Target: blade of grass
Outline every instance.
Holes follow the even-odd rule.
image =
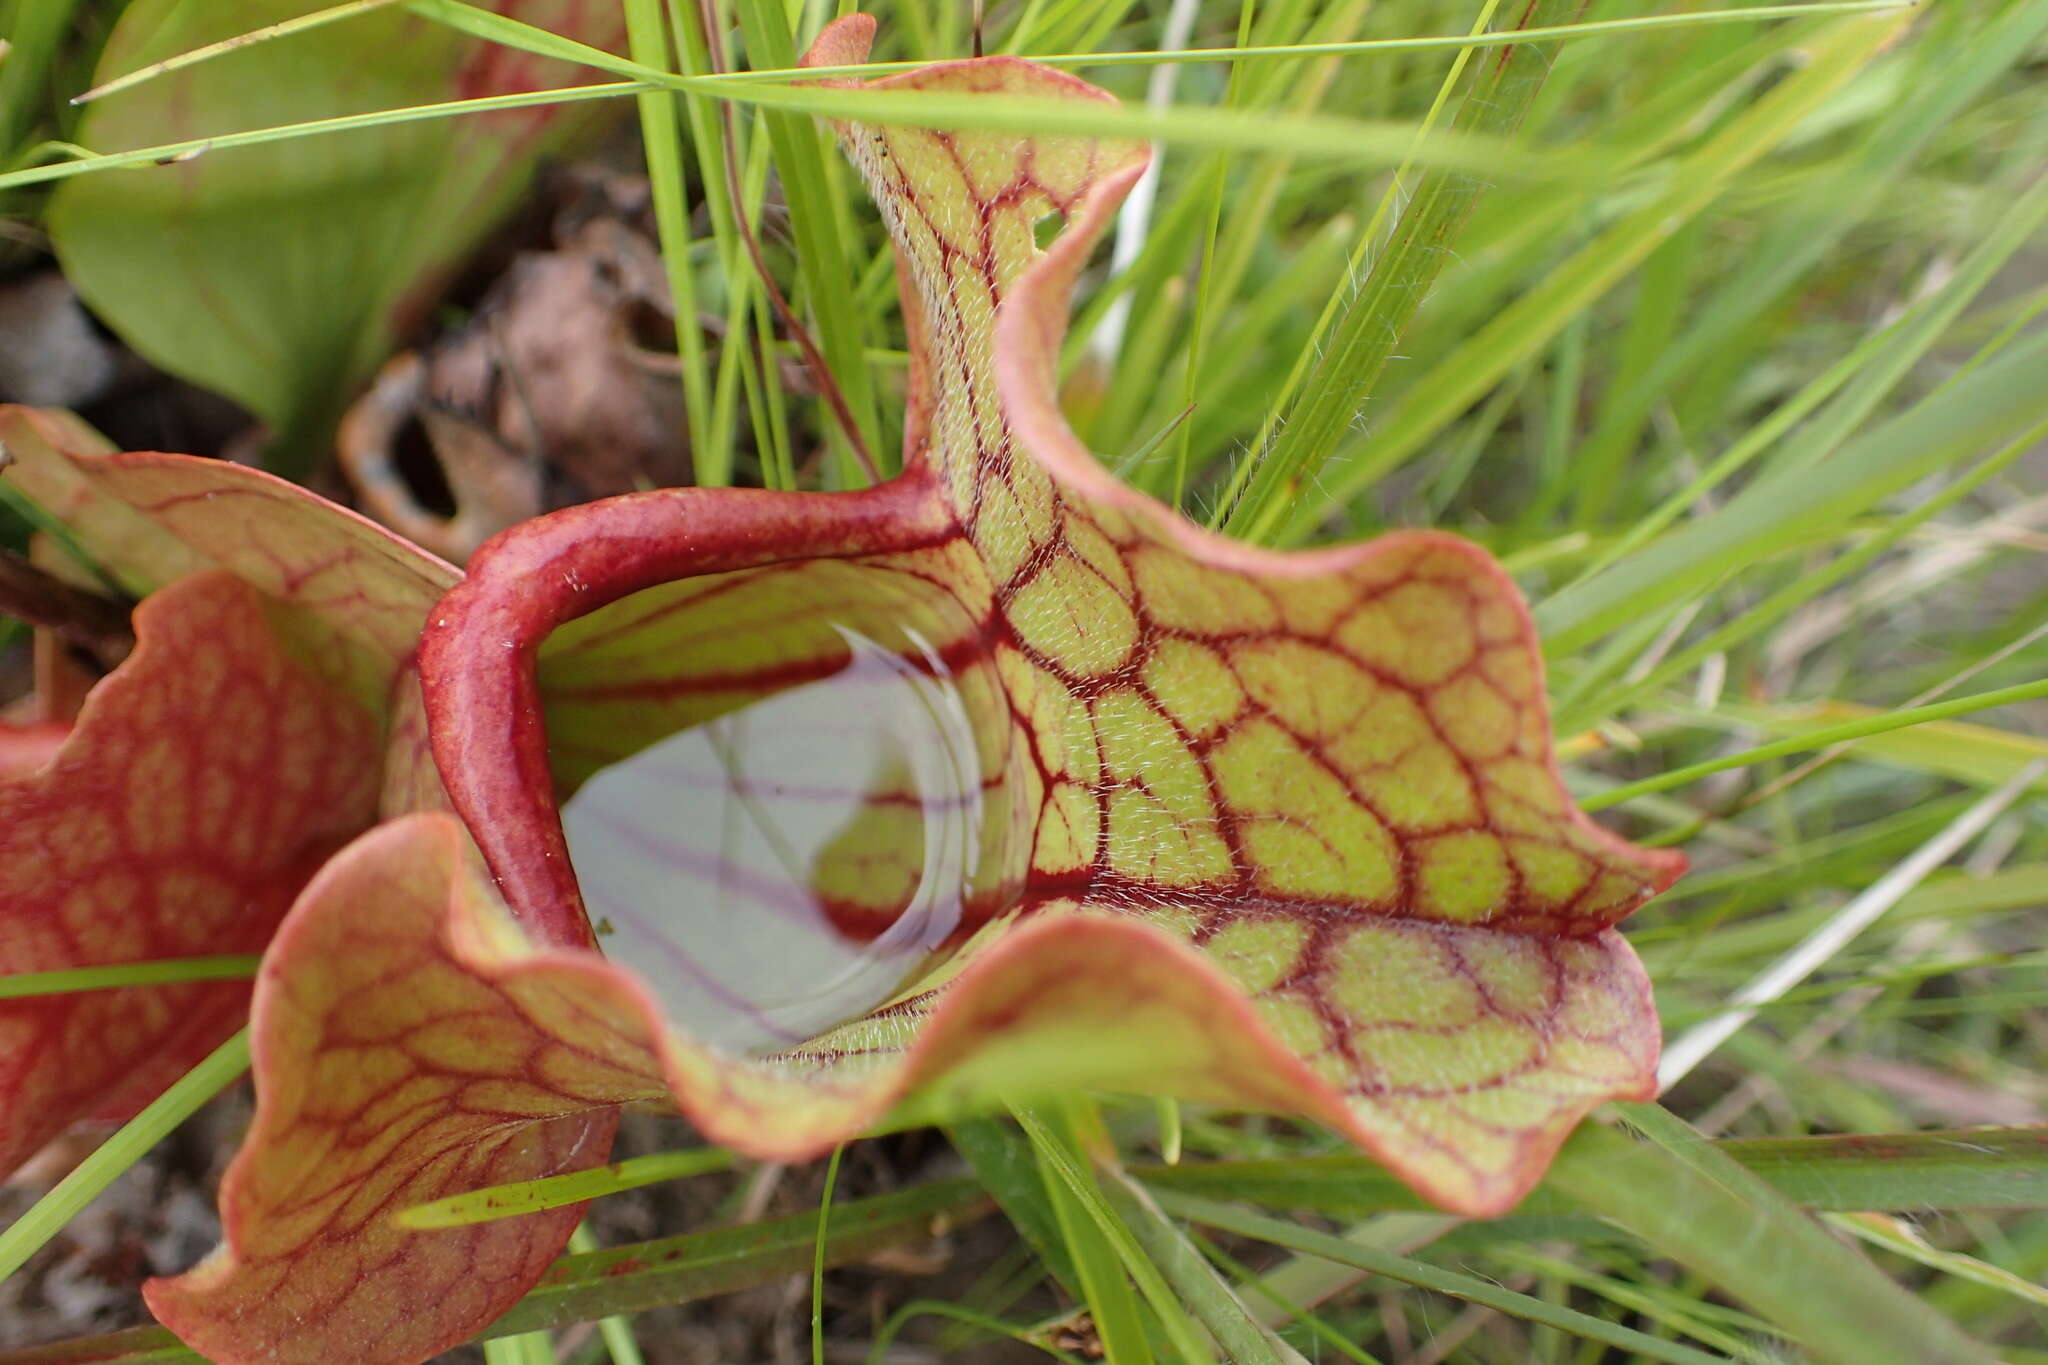
[[[712,408],[703,330],[699,325],[695,275],[691,258],[690,208],[687,195],[676,96],[649,91],[637,97],[645,160],[648,170],[659,244],[672,302],[694,482],[699,486],[722,486],[731,482],[731,449],[713,445],[710,424]],[[629,50],[636,61],[657,69],[670,70],[670,44],[660,0],[624,0]]]
[[[1833,250],[1845,232],[1870,214],[1882,196],[1956,113],[2029,52],[2048,29],[2048,4],[2012,5],[1986,29],[1966,39],[1951,32],[1963,23],[1963,11],[1948,11],[1950,34],[1926,47],[1929,65],[1939,63],[1939,78],[1911,83],[1897,105],[1871,127],[1855,155],[1837,162],[1824,182],[1797,197],[1797,212],[1783,215],[1765,238],[1742,255],[1734,277],[1717,283],[1702,312],[1674,343],[1662,349],[1645,375],[1609,399],[1581,454],[1593,474],[1616,468],[1662,395],[1685,379]]]
[[[631,1318],[624,1316],[609,1316],[599,1320],[598,1327],[605,1351],[613,1365],[646,1365],[635,1338]],[[575,1254],[588,1254],[602,1249],[586,1223],[578,1227],[570,1238],[569,1251]]]
[[[1727,1011],[1688,1030],[1666,1049],[1658,1070],[1660,1088],[1669,1089],[1756,1015],[1758,1009],[1812,974],[2008,808],[2048,769],[2048,758],[2030,765],[2002,786],[1975,803],[1944,830],[1841,909],[1797,947],[1748,982],[1730,998]]]
[[[1987,788],[2006,780],[2027,764],[2048,755],[2048,740],[1989,726],[1958,722],[1928,722],[1909,729],[1871,736],[1845,751],[1865,762],[1877,762],[1911,771],[1945,777]],[[1829,701],[1784,707],[1735,706],[1726,708],[1717,719],[1728,724],[1755,727],[1769,733],[1797,733],[1822,720],[1876,716],[1876,709],[1853,703]],[[2048,781],[2036,783],[2035,792],[2048,796]]]
[[[1298,157],[1366,167],[1396,164],[1412,154],[1418,164],[1443,165],[1515,181],[1597,181],[1602,175],[1597,155],[1586,151],[1538,153],[1470,135],[1438,133],[1417,143],[1412,128],[1325,116],[1279,116],[1247,123],[1228,111],[1181,105],[1163,111],[1049,99],[914,91],[853,91],[772,85],[705,89],[704,78],[648,73],[629,81],[445,102],[255,129],[113,153],[96,153],[0,174],[0,190],[116,169],[159,165],[242,147],[403,123],[562,103],[637,95],[652,88],[700,92],[769,109],[944,129],[1075,134],[1144,139],[1259,152],[1286,152]]]
[[[1454,253],[1456,242],[1489,183],[1471,175],[1439,169],[1425,172],[1414,183],[1389,239],[1373,258],[1361,288],[1349,298],[1334,294],[1271,407],[1252,448],[1257,454],[1241,462],[1218,507],[1224,529],[1243,536],[1267,525],[1276,501],[1312,466],[1320,466],[1344,433],[1351,428],[1425,298]],[[1451,119],[1451,128],[1513,139],[1548,72],[1547,54],[1531,46],[1504,48],[1497,59],[1483,64]],[[1367,251],[1379,239],[1382,217],[1408,188],[1406,166],[1397,171],[1377,212],[1361,234],[1350,268],[1355,277]],[[1577,11],[1581,0],[1538,0],[1517,12],[1529,27],[1542,28]],[[1428,127],[1449,97],[1474,48],[1461,49],[1423,126]],[[1483,31],[1493,9],[1484,6],[1474,30]]]
[[[2048,1288],[1966,1254],[1942,1250],[1932,1245],[1899,1218],[1881,1214],[1862,1213],[1829,1217],[1829,1224],[1872,1245],[1943,1273],[1988,1287],[2041,1307],[2048,1307]]]
[[[2048,1209],[2048,1128],[2014,1128],[1717,1141],[1716,1147],[1794,1204],[1815,1211],[1846,1212],[1874,1210],[1924,1213],[1964,1209]],[[1390,1210],[1423,1210],[1429,1206],[1382,1167],[1363,1156],[1348,1154],[1202,1162],[1133,1168],[1131,1175],[1156,1190],[1313,1211],[1331,1218],[1355,1219]],[[1546,1185],[1533,1192],[1517,1212],[1544,1216],[1577,1214],[1583,1209],[1561,1191]]]
[[[1118,1228],[1087,1175],[1087,1168],[1074,1158],[1068,1139],[1034,1115],[1020,1111],[1014,1115],[1031,1146],[1058,1226],[1061,1243],[1066,1247],[1106,1358],[1118,1365],[1148,1365],[1154,1358],[1138,1295],[1134,1291],[1116,1241]],[[1198,1342],[1191,1360],[1209,1358]]]
[[[842,1145],[834,1148],[827,1166],[817,1219],[810,1284],[811,1294],[810,1315],[812,1365],[825,1365],[824,1314],[824,1281],[833,1197],[844,1149]]]
[[[525,92],[429,104],[242,131],[205,138],[190,139],[117,153],[91,153],[68,160],[25,168],[0,174],[0,190],[66,179],[81,174],[170,164],[218,151],[411,122],[475,115],[554,104],[618,98],[656,88],[638,80],[548,91]]]
[[[1710,774],[1753,765],[1790,754],[1806,752],[1953,716],[2048,696],[2048,678],[1918,707],[1880,713],[1836,725],[1818,728],[1781,740],[1677,769],[1584,798],[1580,804],[1591,812],[1618,805],[1641,795],[1688,784]],[[2038,773],[2038,762],[2029,769]]]
[[[1212,1200],[1161,1190],[1158,1196],[1161,1206],[1174,1215],[1217,1229],[1316,1256],[1465,1301],[1482,1304],[1515,1317],[1550,1326],[1654,1360],[1679,1365],[1727,1365],[1725,1358],[1651,1336],[1544,1300],[1512,1292],[1484,1279],[1382,1251],[1272,1217],[1247,1212]]]
[[[260,958],[253,955],[226,955],[111,964],[34,973],[0,974],[0,1000],[85,991],[159,985],[186,982],[252,979],[260,966]]]
[[[489,1338],[548,1329],[702,1299],[784,1279],[812,1267],[817,1247],[817,1215],[807,1211],[781,1218],[566,1256],[557,1261],[538,1286],[482,1335]],[[972,1179],[931,1182],[888,1194],[835,1205],[826,1251],[829,1266],[853,1263],[885,1249],[928,1238],[935,1222],[960,1227],[986,1215],[994,1207]],[[90,1361],[108,1365],[204,1362],[162,1328],[142,1328],[0,1354],[0,1365],[68,1365]]]
[[[625,86],[594,86],[510,97],[535,103],[636,93],[639,84],[700,94],[774,110],[942,128],[1130,137],[1245,150],[1269,150],[1363,165],[1440,164],[1515,180],[1577,177],[1604,184],[1611,169],[1595,151],[1537,153],[1523,146],[1470,133],[1441,132],[1418,138],[1410,126],[1318,116],[1291,116],[1247,122],[1228,110],[1184,105],[1158,109],[1019,97],[825,88],[814,82],[825,72],[777,68],[804,83],[734,81],[732,74],[682,75],[662,71],[457,0],[404,0],[409,11],[464,33],[549,58],[575,62],[629,78]],[[348,117],[231,134],[0,175],[0,190],[36,179],[53,179],[119,164],[140,164],[187,152],[363,126]],[[354,117],[394,121],[503,107],[493,97]],[[797,157],[798,164],[824,164],[817,131],[806,127],[814,157]],[[856,74],[874,74],[876,68],[853,68]]]
[[[1751,24],[1828,15],[1875,14],[1914,8],[1914,0],[1812,0],[1812,2],[1632,16],[1479,35],[1445,35],[1233,47],[1120,51],[1016,52],[1034,62],[1059,67],[1092,68],[1235,62],[1242,60],[1336,57],[1513,46],[1529,42],[1626,35],[1652,35],[1660,31],[1725,24]],[[957,55],[949,42],[917,60],[873,62],[857,66],[804,68],[766,66],[722,75],[718,80],[730,84],[772,83],[800,78],[867,78],[917,69],[927,61]],[[597,59],[588,52],[581,59],[598,66]]]
[[[1814,1359],[1834,1365],[1990,1365],[1990,1355],[1914,1295],[1906,1292],[1678,1119],[1654,1105],[1622,1105],[1615,1108],[1646,1141],[1637,1142],[1602,1124],[1586,1124],[1569,1140],[1552,1169],[1550,1182],[1655,1248],[1700,1272],[1800,1341]]]
[[[652,1154],[570,1174],[485,1188],[401,1209],[390,1216],[398,1226],[419,1230],[464,1226],[571,1205],[649,1185],[732,1168],[734,1157],[726,1149],[707,1147]]]
[[[138,86],[156,78],[244,48],[305,32],[397,3],[402,0],[350,0],[344,3],[300,15],[216,42],[143,67],[105,82],[73,97],[69,103],[80,105]]]
[[[1261,538],[1292,545],[1307,538],[1330,509],[1357,495],[1443,430],[1505,374],[1549,343],[1578,313],[1602,295],[1674,233],[1719,198],[1736,176],[1766,156],[1898,36],[1905,20],[1891,15],[1843,20],[1817,35],[1804,54],[1809,60],[1672,169],[1668,188],[1587,244],[1435,366],[1404,395],[1382,429],[1337,467],[1331,450],[1296,470],[1291,487],[1316,487],[1317,495],[1269,503],[1278,510]]]
[[[152,1147],[210,1099],[238,1079],[249,1065],[249,1041],[246,1029],[238,1032],[173,1084],[96,1149],[16,1221],[0,1232],[0,1281],[11,1275]]]
[[[1305,1360],[1255,1319],[1245,1305],[1180,1228],[1164,1215],[1150,1194],[1123,1172],[1112,1170],[1103,1192],[1110,1206],[1131,1231],[1141,1249],[1199,1321],[1210,1331],[1232,1365],[1307,1365]]]
[[[2042,420],[2048,409],[2038,378],[2048,360],[2048,331],[2012,344],[1998,357],[1844,446],[1822,465],[1782,470],[1758,479],[1716,511],[1538,604],[1534,612],[1549,652],[1568,654],[1652,609],[1698,592],[1731,572],[1770,556],[1778,546],[1816,526],[1840,526],[1913,482],[1954,462],[1959,455],[1996,442],[2005,442]]]

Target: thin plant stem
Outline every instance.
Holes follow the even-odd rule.
[[[15,1222],[0,1232],[0,1280],[5,1280],[165,1136],[248,1070],[250,1055],[248,1030],[244,1027],[173,1084],[93,1152]]]
[[[1848,904],[1793,949],[1736,991],[1720,1013],[1691,1027],[1665,1049],[1658,1068],[1659,1090],[1668,1090],[1758,1014],[1761,1009],[1810,976],[2019,799],[2048,769],[2048,758],[2029,765],[1996,790],[1988,794]]]

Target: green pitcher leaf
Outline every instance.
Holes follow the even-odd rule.
[[[1449,1207],[1494,1213],[1520,1197],[1575,1119],[1599,1099],[1645,1091],[1656,1035],[1640,970],[1610,926],[1678,873],[1679,859],[1622,845],[1573,810],[1554,776],[1533,634],[1513,584],[1476,546],[1429,532],[1305,555],[1274,555],[1211,536],[1111,480],[1064,426],[1051,387],[1068,294],[1098,232],[1145,162],[1126,142],[846,125],[840,134],[879,202],[901,262],[913,364],[904,477],[867,492],[827,496],[675,489],[594,505],[517,527],[481,554],[422,645],[430,714],[442,773],[517,917],[565,943],[589,932],[635,969],[684,1033],[824,1084],[857,1077],[879,1112],[946,1011],[974,1015],[959,978],[1010,958],[1025,932],[1056,958],[1053,920],[1139,927],[1160,961],[1180,942],[1218,1000],[1209,1035],[1237,1030],[1301,1110],[1333,1123]],[[1009,58],[929,67],[861,88],[1100,100],[1076,79]],[[1160,1037],[1093,1046],[1090,1083],[1250,1100],[1247,1078],[1158,1064]],[[1028,1092],[1075,1081],[1072,1053],[1006,1031],[970,1069],[980,1087]],[[864,56],[869,20],[831,26],[808,60],[842,66]],[[681,1103],[718,1140],[749,1150],[761,1142],[688,1093]],[[845,1133],[778,1122],[777,1150],[821,1151]],[[1034,245],[1038,219],[1057,212],[1068,226],[1047,253]]]
[[[68,739],[38,767],[0,782],[0,902],[6,906],[0,974],[261,950],[307,875],[373,817],[377,726],[371,714],[290,658],[266,624],[255,591],[223,572],[190,577],[146,600],[136,612],[137,648],[125,663],[93,691]],[[10,1169],[81,1116],[126,1117],[242,1025],[249,984],[226,980],[0,1000],[0,1170]]]

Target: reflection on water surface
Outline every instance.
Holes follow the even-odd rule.
[[[696,1038],[738,1053],[784,1049],[888,1000],[920,972],[1004,882],[1016,841],[1001,767],[1007,743],[991,744],[989,726],[1008,723],[986,668],[975,662],[956,672],[927,633],[906,624],[877,628],[859,612],[792,626],[785,617],[779,661],[746,679],[718,676],[714,703],[698,678],[672,685],[676,702],[660,714],[689,721],[590,772],[561,806],[563,825],[588,911],[605,952],[647,980],[676,1024]],[[911,620],[933,632],[961,625],[926,602]],[[643,698],[619,709],[646,726]]]

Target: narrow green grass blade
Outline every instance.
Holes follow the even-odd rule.
[[[605,1350],[613,1365],[646,1365],[634,1335],[631,1318],[624,1316],[612,1316],[600,1319],[598,1326]],[[586,1223],[578,1227],[571,1237],[568,1250],[574,1254],[588,1254],[602,1249]]]
[[[72,105],[82,104],[128,90],[164,75],[202,63],[215,57],[262,43],[296,35],[395,3],[400,0],[348,0],[344,3],[300,15],[159,61],[106,82],[72,98]]]
[[[1673,169],[1668,189],[1596,237],[1442,360],[1401,399],[1393,414],[1362,450],[1335,469],[1326,463],[1305,464],[1295,484],[1318,489],[1317,496],[1295,498],[1286,519],[1272,529],[1272,539],[1292,545],[1307,538],[1330,508],[1352,498],[1421,448],[1464,412],[1507,372],[1542,349],[1577,315],[1722,194],[1734,178],[1768,154],[1896,37],[1903,22],[1894,16],[1840,20],[1807,45],[1808,61]]]
[[[844,1149],[844,1145],[834,1148],[827,1165],[817,1221],[810,1285],[811,1289],[810,1321],[813,1365],[825,1365],[824,1313],[824,1279],[832,1203]]]
[[[113,964],[39,972],[0,975],[0,1000],[87,991],[191,982],[252,979],[260,966],[260,958],[253,955],[228,955]]]
[[[817,343],[831,373],[820,380],[838,384],[866,452],[880,460],[882,445],[871,373],[863,361],[864,338],[846,284],[859,274],[845,252],[846,238],[835,215],[834,179],[837,154],[815,123],[778,110],[764,111],[763,121],[786,200],[798,271],[803,284],[800,302],[810,308],[818,332]],[[796,58],[795,38],[783,7],[774,0],[736,0],[735,9],[745,34],[750,58],[759,64],[793,68]],[[840,456],[837,486],[854,487],[866,481],[852,457],[845,433],[837,431],[828,416],[820,424]]]
[[[1950,778],[1980,787],[1996,787],[2031,763],[2048,756],[2048,740],[1985,725],[1935,722],[1865,738],[1853,749],[1857,758],[1927,775]],[[1737,704],[1726,705],[1711,719],[1715,725],[1789,735],[1809,732],[1820,717],[1852,716],[1868,708],[1845,704],[1822,703],[1787,707],[1762,707]],[[2048,779],[2035,784],[2035,792],[2048,796]],[[4,990],[5,978],[0,978],[0,990]]]
[[[532,1292],[487,1331],[486,1337],[553,1327],[700,1299],[811,1271],[818,1249],[818,1213],[809,1210],[785,1217],[563,1257]],[[949,1180],[835,1205],[823,1248],[828,1268],[854,1262],[885,1248],[928,1237],[935,1219],[959,1227],[986,1215],[994,1206],[971,1180]]]
[[[1814,1359],[1836,1365],[1990,1364],[1991,1356],[1913,1294],[1899,1287],[1679,1119],[1654,1105],[1616,1106],[1626,1121],[1648,1140],[1638,1143],[1600,1124],[1583,1124],[1554,1163],[1549,1180],[1554,1186],[1725,1289],[1801,1342]]]
[[[961,1119],[945,1127],[946,1137],[1022,1238],[1059,1283],[1078,1298],[1082,1292],[1077,1268],[1061,1232],[1059,1219],[1029,1143],[997,1119]]]
[[[1110,1206],[1128,1228],[1146,1256],[1215,1339],[1232,1365],[1307,1365],[1301,1356],[1260,1324],[1183,1231],[1164,1215],[1148,1191],[1121,1173],[1112,1173],[1103,1191]]]
[[[1160,1190],[1159,1201],[1168,1212],[1214,1228],[1319,1257],[1572,1333],[1580,1337],[1637,1353],[1637,1357],[1679,1365],[1726,1365],[1726,1358],[1667,1341],[1537,1298],[1509,1291],[1490,1281],[1391,1253],[1265,1215],[1249,1213],[1216,1201]]]
[[[2038,380],[2048,362],[2048,331],[2017,341],[1993,360],[1846,445],[1822,466],[1789,469],[1758,479],[1713,515],[1692,523],[1604,571],[1541,602],[1534,611],[1548,650],[1565,655],[1655,608],[1696,593],[1727,574],[1759,560],[1813,526],[1841,526],[1918,479],[1983,446],[2008,440],[2048,416],[2048,397]]]
[[[631,76],[622,82],[440,103],[233,133],[24,168],[0,175],[0,190],[112,169],[147,165],[244,146],[413,121],[637,94],[645,87],[689,91],[772,108],[840,117],[857,114],[932,127],[1061,132],[1157,139],[1199,145],[1279,152],[1358,165],[1398,165],[1411,151],[1419,164],[1441,164],[1513,180],[1580,179],[1590,184],[1602,179],[1601,159],[1594,153],[1533,155],[1526,149],[1440,134],[1415,146],[1412,129],[1333,118],[1292,118],[1246,124],[1224,111],[1185,105],[1158,111],[1104,107],[1090,112],[1059,102],[903,93],[844,92],[781,83],[795,76],[813,79],[832,74],[872,75],[914,63],[801,73],[792,69],[691,76],[663,72],[455,0],[404,0],[410,10],[465,32],[523,50]],[[1263,55],[1292,57],[1314,54],[1310,49],[1284,47]],[[1848,11],[1897,9],[1887,0],[1882,5],[1842,5]],[[1093,54],[1070,54],[1069,65],[1095,62]],[[1431,40],[1434,46],[1463,46],[1463,38]],[[1807,13],[1836,7],[1814,5],[1783,8]],[[1762,9],[1739,14],[1744,22],[1767,14]],[[1226,49],[1216,59],[1237,55]]]
[[[1793,1203],[1808,1210],[1836,1212],[1872,1211],[1931,1212],[1972,1209],[2048,1209],[2048,1127],[1717,1141],[1715,1147]],[[1312,1210],[1329,1217],[1350,1220],[1389,1210],[1419,1210],[1430,1207],[1379,1165],[1360,1155],[1343,1155],[1209,1162],[1134,1168],[1133,1175],[1156,1190],[1257,1203],[1274,1208]],[[1582,1206],[1547,1184],[1531,1194],[1517,1213],[1548,1216],[1579,1213]]]
[[[860,118],[934,128],[1075,134],[1148,139],[1246,151],[1290,153],[1298,157],[1366,167],[1396,165],[1412,154],[1418,164],[1447,166],[1514,181],[1596,181],[1602,175],[1597,154],[1585,151],[1538,153],[1470,135],[1438,133],[1418,143],[1410,127],[1321,116],[1280,116],[1247,123],[1228,111],[1189,106],[1158,110],[1020,97],[911,91],[847,91],[798,86],[719,86],[713,93],[735,102],[827,117]],[[704,93],[703,77],[671,76],[651,70],[629,81],[439,103],[257,129],[79,158],[0,174],[0,190],[127,167],[155,165],[250,146],[401,123],[632,95],[656,88]]]
[[[1942,1273],[1997,1290],[2039,1307],[2048,1307],[2048,1287],[1961,1253],[1946,1251],[1934,1246],[1901,1221],[1883,1214],[1831,1215],[1829,1224],[1872,1245]]]
[[[0,190],[66,179],[83,174],[168,164],[187,158],[251,146],[411,122],[473,115],[554,104],[621,98],[653,88],[645,83],[628,81],[551,91],[527,92],[437,103],[243,131],[209,138],[191,139],[116,153],[90,154],[73,159],[0,173]]]
[[[1767,237],[1744,254],[1734,277],[1717,282],[1700,314],[1674,343],[1661,349],[1647,372],[1612,398],[1581,454],[1595,470],[1615,467],[1641,430],[1656,402],[1700,367],[1837,246],[1844,234],[1873,211],[1882,196],[1954,115],[2027,54],[2048,30],[2048,4],[2011,4],[1990,23],[1969,34],[1972,20],[1961,7],[1944,12],[1942,32],[1923,43],[1919,67],[1928,78],[1909,81],[1898,104],[1870,129],[1856,154],[1837,163],[1824,182],[1797,197],[1797,212],[1782,215]]]
[[[936,128],[1120,137],[1241,151],[1285,153],[1340,165],[1386,168],[1413,159],[1416,164],[1446,166],[1518,182],[1573,181],[1592,184],[1605,175],[1598,152],[1590,150],[1539,150],[1478,134],[1443,131],[1418,139],[1413,126],[1329,116],[1279,115],[1248,122],[1230,110],[1184,104],[1158,109],[1010,96],[963,95],[918,91],[847,91],[798,85],[720,86],[715,93],[734,102],[796,112]]]
[[[483,1353],[486,1365],[558,1365],[550,1337],[544,1332],[533,1332],[498,1338],[483,1343]]]
[[[1582,799],[1581,806],[1590,811],[1605,809],[1642,795],[1684,785],[1715,772],[1754,765],[1776,757],[1811,751],[1928,722],[2048,696],[2048,678],[1915,708],[1882,713],[1850,722],[1812,729],[1789,738],[1677,769]]]
[[[1331,326],[1314,330],[1252,448],[1265,453],[1240,465],[1240,472],[1252,471],[1239,499],[1225,493],[1226,530],[1242,536],[1268,524],[1276,504],[1308,468],[1320,466],[1358,417],[1386,365],[1407,334],[1412,319],[1455,251],[1466,222],[1488,187],[1487,181],[1453,171],[1434,168],[1417,177],[1389,241],[1376,253],[1362,287],[1342,302]],[[1482,64],[1450,123],[1455,129],[1512,139],[1547,75],[1550,54],[1531,46],[1517,46]],[[1538,0],[1515,11],[1515,27],[1547,27],[1579,10],[1581,0]],[[1361,234],[1360,253],[1379,235],[1376,221]]]
[[[248,1069],[249,1041],[246,1029],[238,1032],[167,1089],[83,1161],[17,1220],[0,1232],[0,1280],[5,1280],[160,1140]]]
[[[399,1226],[419,1230],[464,1226],[571,1205],[649,1185],[732,1168],[734,1157],[725,1149],[707,1147],[652,1154],[570,1174],[485,1188],[406,1208],[390,1215]]]
[[[1683,13],[1652,14],[1543,27],[1536,26],[1474,37],[1451,35],[1151,51],[1083,51],[1016,54],[1045,65],[1081,68],[1105,68],[1331,56],[1387,55],[1409,52],[1505,47],[1531,42],[1633,34],[1648,36],[1658,31],[1724,24],[1746,24],[1833,14],[1881,13],[1911,7],[1912,0],[1816,0],[1812,3],[1781,4]],[[768,69],[732,74],[734,82],[783,80],[798,75],[865,77],[915,69],[921,61],[876,62],[857,67],[822,67],[803,72]]]
[[[687,1303],[783,1279],[810,1270],[816,1253],[817,1214],[806,1212],[786,1217],[566,1256],[557,1261],[538,1285],[482,1335],[490,1338],[545,1330],[668,1305]],[[973,1180],[939,1181],[835,1206],[825,1254],[830,1267],[856,1262],[884,1249],[928,1238],[935,1220],[962,1227],[991,1212],[994,1207]],[[201,1362],[201,1358],[161,1328],[142,1328],[0,1354],[0,1365],[146,1365]]]
[[[1015,1115],[1038,1161],[1047,1196],[1057,1220],[1061,1243],[1066,1247],[1106,1359],[1119,1365],[1148,1365],[1154,1358],[1139,1298],[1126,1275],[1126,1268],[1114,1239],[1114,1223],[1080,1164],[1069,1154],[1066,1141],[1045,1122],[1026,1112]],[[1194,1360],[1204,1358],[1198,1347]]]
[[[694,481],[699,486],[723,486],[731,481],[731,450],[713,444],[711,433],[712,403],[703,328],[699,326],[696,284],[691,255],[690,212],[676,96],[652,91],[637,96],[645,160],[647,165],[661,253],[672,301]],[[660,0],[625,0],[629,48],[636,62],[666,71],[670,66],[669,38]]]

